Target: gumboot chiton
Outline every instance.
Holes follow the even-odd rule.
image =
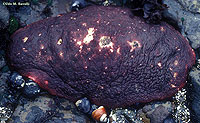
[[[195,61],[195,55],[188,42],[173,28],[164,22],[158,25],[148,24],[142,19],[133,15],[128,9],[116,7],[91,6],[77,12],[73,12],[68,14],[46,19],[32,24],[24,28],[19,30],[12,35],[12,41],[9,48],[8,56],[12,67],[24,76],[31,78],[43,88],[49,91],[51,94],[67,98],[72,101],[76,101],[83,97],[89,98],[91,102],[111,108],[120,107],[126,107],[138,102],[147,102],[172,96],[178,90],[183,87],[186,82],[187,73]]]

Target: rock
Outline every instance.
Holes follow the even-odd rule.
[[[42,13],[38,12],[39,11],[35,9],[30,7],[31,6],[28,6],[24,7],[24,9],[17,11],[19,12],[13,13],[15,17],[19,18],[20,21],[19,22],[21,26],[25,26],[32,23],[36,21],[38,21],[42,19],[44,19],[39,15]]]
[[[70,7],[72,0],[53,0],[52,5],[50,8],[51,8],[52,13],[52,17],[54,17],[60,14],[66,13],[71,11],[70,8]]]
[[[6,64],[5,58],[1,55],[0,56],[0,69],[4,67]]]
[[[32,98],[37,97],[40,93],[41,90],[40,89],[39,85],[32,80],[28,79],[30,80],[27,80],[24,87],[22,92],[23,92],[24,95],[28,98]]]
[[[137,111],[137,116],[139,116],[142,120],[143,122],[148,123],[163,123],[164,119],[165,119],[171,114],[174,109],[174,108],[173,104],[169,101],[165,102],[153,102],[149,104],[147,104],[142,108]]]
[[[10,14],[7,8],[6,9],[6,5],[5,7],[1,1],[0,2],[0,14],[1,12],[0,17],[0,21],[3,22],[4,25],[7,26],[8,26],[9,22],[9,18]]]
[[[151,123],[163,123],[164,119],[168,116],[170,112],[167,111],[169,110],[165,110],[167,109],[163,106],[161,105],[157,107],[152,113],[148,114],[147,115],[148,118],[149,116]]]
[[[18,96],[15,92],[15,95],[13,95],[12,91],[10,91],[6,82],[7,81],[9,76],[10,76],[10,71],[5,73],[0,72],[0,119],[1,123],[6,122],[11,116],[13,112],[13,110],[15,106],[15,105],[18,101],[17,100],[17,96]]]
[[[137,112],[136,109],[125,109],[120,108],[116,109],[113,109],[110,114],[109,117],[110,117],[110,121],[118,123],[126,123],[131,122],[129,123],[133,122],[136,123],[134,122],[139,123],[143,123],[141,119],[140,120],[140,116],[137,116]]]
[[[173,106],[171,102],[169,101],[165,102],[155,102],[151,104],[147,105],[145,105],[142,109],[142,113],[141,111],[140,114],[145,113],[147,118],[149,118],[151,123],[163,123],[164,119],[173,111]]]
[[[52,96],[46,95],[45,95],[37,97],[35,100],[29,100],[25,101],[26,103],[20,105],[19,104],[15,110],[11,119],[8,123],[25,123],[23,122],[29,123],[36,122],[55,123],[53,122],[60,123],[72,122],[77,122],[81,123],[90,122],[90,120],[83,114],[78,111],[74,105],[75,104],[70,103],[67,100],[59,98],[57,99],[53,99]]]
[[[189,123],[190,121],[190,111],[187,104],[188,104],[187,100],[188,102],[187,98],[190,98],[186,96],[187,90],[184,88],[183,88],[177,92],[173,98],[174,109],[172,113],[173,119],[174,117],[175,122],[182,123]]]
[[[132,109],[118,109],[112,110],[110,116],[115,122],[120,123],[128,121],[128,122],[141,123],[163,123],[164,120],[171,114],[174,109],[174,108],[173,104],[169,101],[165,102],[152,102],[151,104],[147,104],[142,108],[138,110]]]
[[[4,122],[8,120],[8,118],[10,118],[13,112],[11,109],[3,106],[0,106],[0,119],[1,123],[4,121]]]
[[[178,0],[179,2],[185,9],[194,13],[200,13],[200,0]]]
[[[72,0],[71,8],[70,6],[71,11],[78,11],[83,8],[87,6],[89,4],[84,0]]]
[[[177,107],[176,105],[175,112],[173,114],[174,117],[176,122],[180,123],[184,122],[185,123],[189,123],[190,121],[190,112],[189,108],[185,105],[178,105]]]
[[[200,69],[198,69],[194,67],[190,73],[189,76],[190,74],[191,80],[192,85],[193,83],[192,96],[192,105],[191,103],[192,107],[193,112],[194,110],[195,120],[196,118],[199,122],[200,120]]]
[[[32,4],[29,6],[25,6],[18,9],[17,12],[13,13],[15,17],[19,18],[21,27],[22,26],[25,26],[34,22],[44,19],[48,17],[54,17],[60,14],[66,13],[70,11],[70,4],[71,0],[65,1],[67,0],[53,0],[51,4],[47,2],[49,1],[47,0],[40,0],[42,1],[38,1],[37,4]]]
[[[1,73],[0,71],[0,96],[2,94],[7,90],[8,86],[6,82],[9,76],[10,76],[10,72],[5,73]]]
[[[152,106],[151,105],[147,105],[143,107],[142,110],[145,114],[146,113],[152,110]]]
[[[88,99],[86,97],[84,98],[79,100],[75,103],[78,109],[83,112],[85,113],[89,113],[89,112],[91,109],[91,105]]]
[[[7,83],[6,82],[9,76],[10,76],[10,72],[4,73],[0,72],[0,99],[2,99],[3,94],[7,91],[8,87]]]
[[[167,118],[165,118],[163,123],[175,123],[175,121],[172,116],[169,115]]]
[[[200,47],[200,14],[194,14],[190,12],[185,10],[176,0],[163,0],[164,4],[167,4],[168,8],[169,7],[167,11],[164,12],[164,16],[169,17],[177,22],[180,27],[182,27],[182,35],[184,35],[191,43],[192,48],[196,49]],[[192,0],[185,0],[188,1],[194,1]],[[178,0],[180,1],[186,1],[184,0]],[[187,5],[189,5],[189,2],[187,2]],[[185,2],[181,2],[183,3]],[[187,6],[186,7],[187,9]]]
[[[24,87],[25,83],[25,81],[22,76],[17,73],[18,72],[13,72],[10,76],[8,82],[11,87],[15,89],[22,89]]]
[[[5,29],[5,27],[6,27],[4,23],[0,20],[0,29]]]
[[[9,32],[8,33],[8,28],[4,28],[7,27],[3,24],[4,23],[0,21],[0,57],[3,56],[4,56],[5,49],[7,48],[7,45],[10,40],[9,41],[10,37]]]

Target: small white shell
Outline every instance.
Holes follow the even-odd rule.
[[[100,118],[100,122],[107,122],[108,118],[107,119],[107,114],[103,114]]]
[[[79,105],[82,101],[83,100],[78,100],[75,104],[78,108]]]

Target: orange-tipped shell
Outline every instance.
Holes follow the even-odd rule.
[[[103,106],[101,106],[99,108],[93,111],[92,114],[93,119],[96,120],[96,121],[105,122],[107,121],[107,118],[106,117],[107,117],[106,109]],[[104,118],[101,117],[103,116]],[[106,116],[106,117],[105,116]]]

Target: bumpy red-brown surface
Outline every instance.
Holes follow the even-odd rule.
[[[8,56],[10,60],[11,66],[21,74],[34,80],[42,87],[47,90],[52,94],[66,98],[72,101],[75,101],[83,97],[88,97],[94,103],[98,105],[103,105],[110,108],[121,107],[125,107],[133,104],[137,102],[148,102],[153,100],[162,99],[171,96],[184,86],[188,71],[195,62],[195,55],[188,42],[173,28],[164,22],[159,25],[153,25],[145,23],[143,19],[133,16],[129,10],[115,7],[91,6],[79,11],[40,21],[32,24],[14,33],[12,37],[13,42],[10,45]]]

